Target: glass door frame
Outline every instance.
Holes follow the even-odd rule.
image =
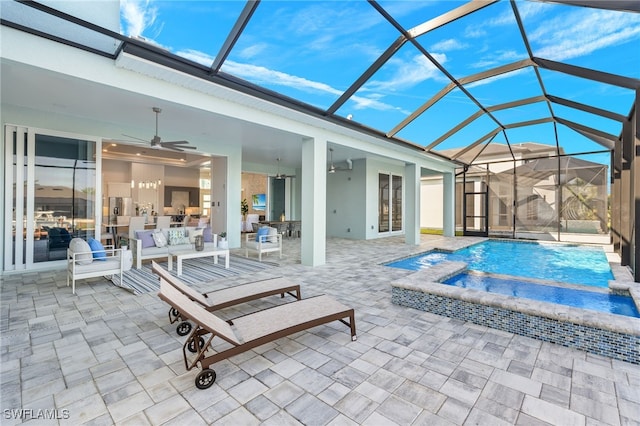
[[[93,214],[95,239],[101,239],[102,192],[101,184],[102,180],[102,139],[98,137],[58,131],[22,125],[4,124],[4,177],[5,185],[3,229],[4,239],[2,266],[3,271],[42,269],[48,268],[52,264],[62,264],[67,260],[58,260],[42,262],[34,262],[35,211],[36,149],[36,135],[40,135],[93,142],[95,146],[94,216]],[[16,139],[16,150],[14,153],[14,134]],[[20,235],[25,235],[25,238],[16,238]],[[14,244],[14,232],[16,237]]]
[[[404,175],[389,172],[378,171],[377,177],[377,212],[378,216],[377,233],[381,235],[401,234],[404,230],[404,206],[405,199],[404,194]],[[394,222],[395,210],[394,206],[399,206],[400,211],[400,227],[394,229]],[[398,191],[394,186],[398,179],[400,183],[400,195],[399,205],[394,194]],[[381,185],[381,177],[387,177],[387,188],[383,189]],[[383,229],[383,223],[385,226]]]

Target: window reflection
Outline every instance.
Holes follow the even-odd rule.
[[[34,194],[34,262],[41,262],[64,259],[71,239],[77,237],[88,239],[95,235],[94,219],[95,215],[95,162],[94,158],[95,142],[36,134],[35,139]],[[28,227],[24,234],[26,241]],[[25,208],[25,223],[27,211]]]

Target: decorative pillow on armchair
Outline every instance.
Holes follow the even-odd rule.
[[[84,265],[91,264],[93,260],[92,250],[89,245],[86,241],[80,238],[73,238],[69,244],[69,249],[75,253],[80,253],[75,256],[76,263],[80,265]]]
[[[265,236],[267,236],[269,233],[270,228],[266,226],[259,228],[257,233],[256,236],[256,242],[260,242],[262,239],[262,242],[266,242],[267,240],[263,238],[260,237]]]
[[[92,254],[92,255],[95,260],[105,261],[107,256],[106,257],[106,252],[104,247],[101,242],[93,238],[91,238],[88,242],[90,248],[93,253]]]

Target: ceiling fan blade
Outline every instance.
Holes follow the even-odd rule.
[[[185,151],[181,148],[183,147],[178,147],[171,145],[164,146],[163,144],[162,148],[169,150],[180,152],[184,152]]]
[[[180,140],[178,141],[164,141],[161,143],[166,144],[188,144],[191,142],[184,140]]]
[[[188,145],[183,145],[185,144],[189,144],[189,142],[187,141],[169,141],[167,142],[162,142],[161,145],[162,146],[166,148],[175,148],[180,147],[178,148],[193,149],[197,149],[197,147]]]

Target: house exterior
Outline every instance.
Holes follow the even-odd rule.
[[[456,164],[406,143],[390,142],[376,132],[307,114],[282,104],[192,76],[113,47],[117,40],[86,30],[76,45],[4,25],[0,26],[2,81],[2,173],[5,178],[4,196],[0,203],[2,218],[0,256],[4,272],[64,265],[59,256],[43,257],[43,249],[52,254],[51,242],[36,221],[39,189],[45,183],[64,179],[64,190],[86,195],[65,205],[64,214],[71,225],[47,227],[50,232],[101,239],[107,232],[104,225],[110,213],[105,205],[106,178],[125,184],[130,181],[132,198],[151,188],[138,186],[138,182],[150,180],[162,188],[170,166],[147,168],[143,163],[119,172],[105,157],[110,144],[124,135],[142,135],[149,130],[148,122],[138,118],[160,104],[168,118],[170,110],[174,118],[165,138],[182,138],[197,146],[197,153],[209,159],[211,225],[215,232],[227,231],[230,248],[241,247],[241,226],[242,172],[259,173],[270,176],[276,174],[276,156],[291,158],[279,171],[292,176],[284,182],[287,218],[301,221],[302,264],[314,266],[324,264],[326,237],[366,239],[403,235],[409,245],[419,243],[420,175],[426,171],[445,176],[444,214],[453,218],[453,175]],[[68,3],[75,16],[119,33],[119,2]],[[336,165],[352,162],[352,169],[328,174],[328,147],[334,149]],[[72,23],[60,21],[52,33],[76,38]],[[131,48],[155,50],[140,40],[130,40]],[[448,236],[454,233],[452,218],[444,228]],[[150,214],[154,203],[145,201]],[[267,145],[271,154],[262,155]],[[9,4],[2,14],[10,14]]]

